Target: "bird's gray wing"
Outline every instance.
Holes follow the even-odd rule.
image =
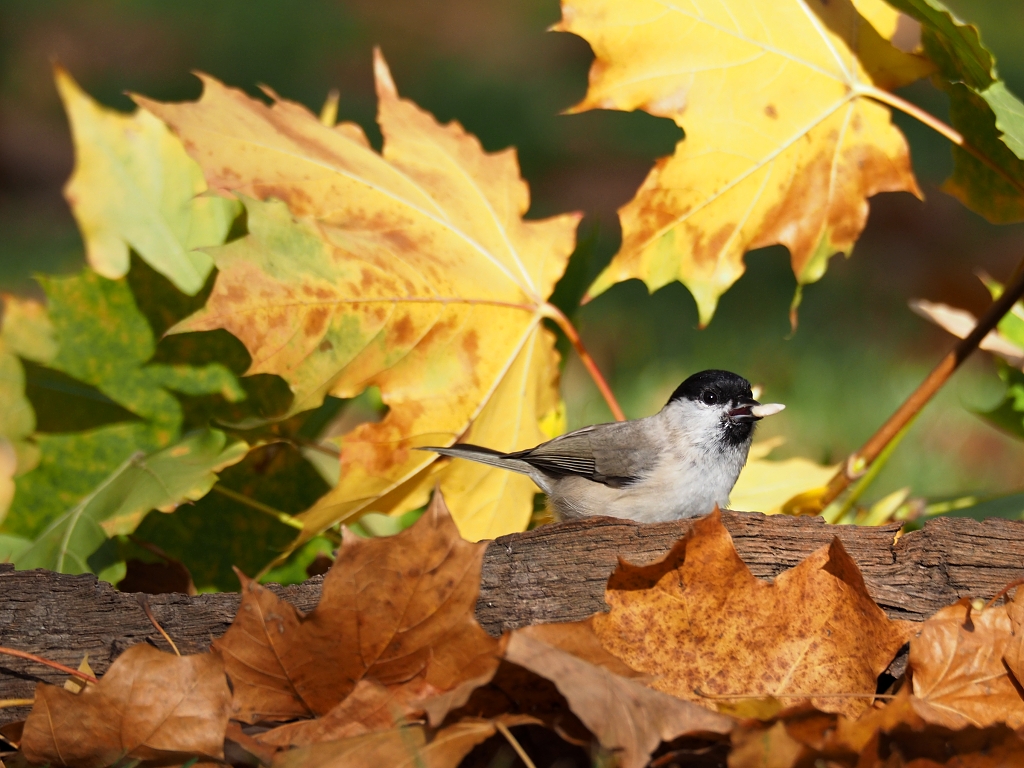
[[[649,449],[642,427],[636,421],[591,426],[561,436],[531,449],[509,455],[548,473],[564,475],[577,475],[615,487],[623,487],[637,481],[652,469],[657,459],[655,452]]]

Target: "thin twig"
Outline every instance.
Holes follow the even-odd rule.
[[[320,122],[327,127],[334,127],[337,121],[337,115],[340,98],[340,92],[337,88],[333,88],[329,91],[319,116]]]
[[[300,530],[304,527],[301,521],[293,516],[269,506],[226,487],[218,483],[213,486],[212,490],[224,496],[277,519],[281,523]]]
[[[336,459],[340,459],[341,455],[341,451],[328,445],[325,445],[316,441],[297,437],[285,438],[285,442],[290,443],[299,448],[307,448],[324,454]]]
[[[176,655],[180,657],[181,653],[169,635],[159,623],[153,613],[146,594],[141,593],[136,595],[136,599],[153,625],[171,647]]]
[[[527,768],[536,768],[536,766],[511,732],[502,722],[495,720],[494,724],[496,728],[506,739],[523,762]]]
[[[27,706],[31,706],[34,705],[35,699],[0,699],[0,709],[7,708]]]
[[[542,308],[542,314],[555,322],[567,337],[573,346],[611,411],[616,421],[625,421],[626,418],[607,382],[583,343],[581,338],[572,323],[564,313],[552,304],[545,304]]]
[[[5,647],[0,647],[0,654],[6,655],[31,661],[48,666],[52,668],[94,684],[99,682],[97,678],[84,672],[66,666],[57,662],[46,659],[37,655]]]
[[[856,503],[878,476],[908,432],[916,419],[917,413],[910,420],[892,439],[867,471],[854,474],[857,482],[842,502],[837,501],[833,504],[825,506],[821,513],[826,522],[830,524],[836,524],[853,509]]]
[[[858,693],[780,693],[776,694],[764,693],[720,694],[713,694],[704,692],[695,687],[694,692],[703,698],[715,700],[760,699],[770,697],[778,699],[791,698],[890,698],[896,698],[896,694]]]
[[[653,760],[648,764],[648,768],[663,768],[664,766],[681,765],[687,764],[687,760],[692,761],[694,757],[707,755],[713,751],[722,748],[723,744],[715,744],[701,748],[673,750],[658,757]]]
[[[996,600],[1008,593],[1011,590],[1024,584],[1024,577],[1013,581],[1006,585],[985,604],[985,610],[993,606]]]
[[[168,564],[182,564],[173,558],[158,546],[141,539],[133,534],[128,534],[127,538],[134,544],[156,556]]]
[[[970,334],[958,341],[950,351],[919,386],[865,444],[848,458],[834,477],[829,481],[826,491],[815,501],[818,511],[823,510],[872,464],[885,448],[929,401],[1002,318],[1024,294],[1024,271],[1022,271],[985,313]]]
[[[951,142],[965,151],[998,175],[1024,196],[1024,184],[1010,175],[1006,170],[976,147],[970,144],[959,131],[908,101],[885,90],[869,86],[862,86],[857,90],[862,94],[908,114],[937,132]]]

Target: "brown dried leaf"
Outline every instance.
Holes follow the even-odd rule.
[[[237,616],[223,637],[213,641],[212,647],[221,653],[233,688],[232,717],[241,721],[280,720],[312,716],[314,712],[297,693],[288,671],[309,661],[306,649],[293,639],[299,632],[304,613],[236,570],[242,583],[242,597]]]
[[[551,647],[565,652],[618,676],[647,682],[652,679],[650,675],[639,672],[608,651],[602,644],[594,629],[594,616],[582,621],[576,622],[527,626],[516,630],[516,634],[525,636]]]
[[[413,709],[406,690],[386,687],[372,680],[362,679],[347,697],[322,717],[301,720],[276,727],[257,736],[258,742],[278,747],[301,746],[328,741],[335,741],[361,735],[395,728],[403,724],[404,716]]]
[[[455,768],[472,749],[496,733],[496,720],[509,727],[537,723],[534,719],[522,716],[503,716],[494,720],[466,719],[436,732],[424,726],[413,726],[374,733],[343,740],[316,744],[290,751],[279,753],[273,764],[274,768]]]
[[[917,712],[915,706],[915,698],[909,692],[909,688],[905,687],[883,707],[869,710],[856,718],[838,717],[834,734],[831,740],[833,748],[847,750],[856,755],[865,749],[880,732],[889,732],[901,726],[919,731],[927,725]]]
[[[834,732],[829,737],[821,753],[834,758],[844,754],[860,761],[855,763],[860,768],[879,766],[913,766],[917,768],[936,766],[991,768],[1024,764],[1024,743],[1007,726],[999,725],[985,728],[965,727],[957,731],[928,721],[932,706],[913,695],[905,687],[896,698],[883,708],[869,712],[857,720],[839,718]]]
[[[231,696],[224,674],[224,665],[218,653],[181,656],[163,653],[145,644],[135,645],[120,655],[97,685],[89,685],[79,694],[41,683],[36,687],[36,702],[25,724],[21,748],[30,763],[87,768],[107,766],[124,757],[145,760],[184,760],[193,755],[221,758]]]
[[[1006,606],[1011,625],[1012,636],[1004,652],[1003,659],[1019,685],[1024,686],[1024,589],[1018,587],[1014,597]]]
[[[982,729],[970,727],[955,731],[927,722],[920,713],[929,709],[928,704],[913,696],[905,688],[886,706],[870,710],[856,719],[822,713],[806,707],[787,710],[768,722],[748,721],[740,724],[732,735],[733,750],[729,756],[729,768],[788,768],[792,766],[828,766],[832,768],[896,768],[901,765],[922,768],[974,766],[989,768],[1024,765],[1024,742],[1006,726],[999,725]]]
[[[786,723],[780,720],[768,726],[737,729],[732,736],[732,748],[729,754],[729,768],[790,768],[807,756],[805,746],[791,736],[786,727]]]
[[[420,697],[409,709],[415,712],[423,712],[431,726],[436,727],[441,725],[449,713],[464,706],[478,689],[492,682],[500,665],[500,661],[494,665],[480,665],[482,671],[475,676],[467,677],[453,687],[440,693],[435,693],[425,698]],[[496,655],[500,657],[504,652],[509,635],[505,634],[499,640]]]
[[[514,631],[505,654],[506,659],[554,682],[574,712],[606,749],[621,751],[619,758],[622,768],[642,768],[660,743],[687,735],[728,734],[735,723],[728,717],[652,689],[639,682],[615,674],[545,642],[529,632]],[[579,625],[569,630],[571,643],[577,643]],[[556,624],[546,630],[557,630]]]
[[[25,720],[19,720],[0,726],[0,736],[16,748],[18,748],[22,737]]]
[[[810,698],[819,709],[854,714],[864,710],[875,690],[876,680],[911,634],[909,622],[890,621],[869,596],[858,568],[837,539],[770,583],[756,579],[739,557],[717,511],[694,524],[689,533],[659,562],[642,568],[622,561],[610,580],[605,596],[611,612],[594,617],[594,627],[604,646],[634,669],[659,676],[653,685],[660,690],[711,706],[713,696],[775,697],[790,705],[794,699]],[[849,697],[862,692],[864,699]]]
[[[466,718],[491,719],[507,714],[525,715],[535,719],[559,735],[563,740],[582,746],[590,745],[593,740],[591,733],[572,710],[565,698],[552,681],[526,668],[503,659],[494,675],[492,680],[473,691],[466,704],[448,715],[451,722]]]
[[[919,714],[930,722],[956,730],[971,725],[981,728],[1001,722],[1014,729],[1024,725],[1024,699],[1002,659],[1012,640],[1011,621],[1006,606],[992,606],[979,611],[966,599],[942,609],[922,624],[919,633],[911,640],[909,663],[912,671],[913,693],[928,706],[918,708]]]
[[[347,532],[335,563],[324,579],[321,602],[308,616],[243,576],[243,600],[233,626],[213,646],[224,654],[226,668],[234,686],[234,718],[248,722],[326,715],[355,690],[361,680],[370,679],[389,689],[402,689],[390,701],[404,704],[453,690],[468,680],[487,676],[496,669],[501,645],[481,628],[474,617],[485,545],[461,539],[439,492],[429,508],[414,526],[390,538],[363,539]]]

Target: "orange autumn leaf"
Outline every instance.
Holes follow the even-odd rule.
[[[98,768],[114,764],[122,758],[142,760],[183,761],[193,756],[222,757],[231,695],[224,673],[224,664],[217,653],[180,656],[161,652],[146,644],[138,644],[122,653],[96,685],[88,685],[79,693],[43,683],[37,685],[35,705],[25,724],[20,746],[29,763],[80,768]]]
[[[966,598],[940,610],[921,625],[919,633],[911,640],[909,661],[914,695],[929,706],[919,708],[920,715],[930,722],[953,729],[969,726],[984,727],[1003,722],[1015,729],[1024,724],[1024,702],[1018,685],[1004,663],[1004,654],[1013,648],[1012,622],[1005,605],[993,605],[977,611]]]
[[[539,422],[558,409],[558,359],[553,336],[541,323],[552,311],[546,303],[572,252],[578,216],[572,213],[543,220],[523,220],[530,198],[512,150],[489,154],[458,123],[443,124],[399,95],[379,52],[375,64],[383,154],[373,151],[359,128],[349,123],[330,128],[301,106],[273,95],[272,107],[205,76],[203,97],[194,103],[162,104],[138,97],[137,102],[169,124],[201,167],[212,190],[241,196],[247,210],[249,235],[210,252],[220,273],[206,307],[177,326],[176,331],[227,329],[245,344],[253,359],[249,373],[275,373],[286,379],[295,395],[291,413],[317,407],[328,394],[348,399],[375,385],[390,411],[380,423],[360,425],[343,438],[340,483],[303,516],[305,539],[335,523],[368,511],[397,512],[421,506],[438,481],[454,510],[463,536],[475,540],[526,529],[536,488],[529,479],[468,462],[436,465],[437,455],[412,449],[426,445],[449,445],[461,439],[508,452],[546,440]]]
[[[624,235],[620,251],[588,291],[592,298],[625,279],[641,278],[652,292],[675,279],[683,282],[695,297],[702,325],[710,321],[720,296],[744,273],[743,255],[750,250],[778,243],[788,246],[799,286],[820,279],[833,253],[849,253],[866,223],[869,197],[882,191],[906,191],[919,195],[904,137],[890,122],[889,110],[869,98],[874,92],[915,80],[930,70],[928,64],[891,46],[846,0],[731,0],[710,4],[687,2],[666,4],[653,0],[562,0],[562,21],[555,28],[584,37],[596,53],[587,96],[574,110],[600,109],[641,110],[674,120],[686,133],[672,157],[660,159],[632,200],[619,210]],[[873,11],[881,2],[862,0],[858,5]]]
[[[1005,649],[1003,659],[1018,683],[1024,686],[1024,643],[1024,589],[1017,585],[1015,594],[1006,607],[1007,613],[1011,623],[1012,636]]]
[[[796,768],[800,766],[822,766],[850,768],[896,768],[904,766],[915,768],[1002,768],[1024,764],[1024,741],[1012,730],[1003,724],[981,729],[971,726],[954,731],[931,723],[920,714],[927,711],[929,705],[909,693],[907,686],[881,707],[868,710],[856,719],[822,713],[809,707],[794,707],[765,722],[750,720],[740,723],[732,734],[732,747],[728,759],[729,768]]]
[[[792,768],[807,762],[809,749],[788,732],[785,721],[780,720],[770,725],[754,724],[750,726],[737,728],[732,734],[729,758],[729,768],[762,768],[767,765],[773,768]]]
[[[769,583],[756,579],[739,557],[718,512],[699,520],[663,560],[641,568],[622,561],[609,581],[605,597],[611,612],[593,617],[594,627],[605,648],[635,669],[657,676],[654,688],[713,707],[717,696],[754,698],[772,696],[787,704],[809,698],[819,709],[852,714],[864,710],[874,693],[877,678],[910,635],[909,623],[889,620],[868,594],[858,568],[837,539]]]
[[[367,716],[344,702],[349,696],[391,707],[394,718],[415,710],[413,702],[455,689],[468,680],[488,677],[497,667],[501,641],[489,636],[474,619],[485,545],[461,540],[439,493],[416,525],[390,538],[362,539],[347,531],[335,562],[324,578],[321,601],[307,616],[256,583],[243,577],[243,599],[231,628],[212,645],[222,653],[233,688],[233,718],[246,722],[325,716],[339,706],[355,716]],[[309,734],[290,734],[283,741],[309,743]],[[367,679],[386,689],[382,697],[374,686],[358,686]],[[344,721],[331,726],[340,734]],[[319,730],[319,724],[301,728]]]
[[[1000,722],[984,729],[968,725],[952,730],[930,719],[935,710],[927,702],[909,693],[909,688],[904,686],[896,696],[881,709],[871,710],[855,721],[840,717],[834,729],[825,739],[825,753],[831,756],[844,750],[860,757],[857,768],[876,766],[888,768],[894,764],[892,758],[894,752],[904,759],[895,765],[909,765],[915,768],[929,768],[933,766],[948,766],[952,768],[999,768],[1024,764],[1024,740],[1010,728]]]

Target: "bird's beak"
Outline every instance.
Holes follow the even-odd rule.
[[[786,407],[782,404],[774,403],[762,404],[751,398],[740,398],[734,401],[734,406],[728,413],[728,419],[734,423],[747,423],[756,421],[779,412]]]

